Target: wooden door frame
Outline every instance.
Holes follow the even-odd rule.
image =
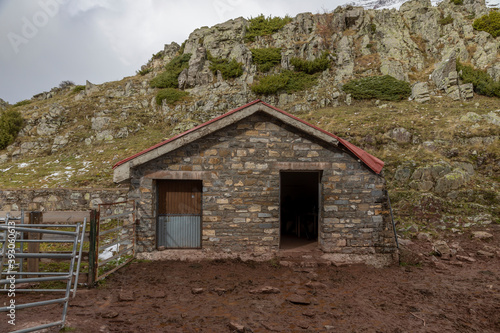
[[[281,215],[282,207],[282,173],[316,173],[318,177],[317,178],[318,189],[317,206],[317,220],[316,224],[317,230],[317,237],[316,242],[318,247],[320,247],[320,228],[322,224],[322,209],[323,205],[322,198],[323,200],[322,184],[323,170],[297,170],[279,170],[279,230],[278,235],[279,237],[278,248],[281,249],[282,243],[282,213]]]
[[[201,186],[200,195],[200,245],[199,247],[179,248],[169,248],[172,249],[203,249],[203,243],[202,245],[203,239],[203,179],[183,178],[180,179],[178,178],[173,179],[163,178],[160,179],[155,179],[155,184],[154,188],[157,192],[154,194],[155,202],[155,248],[157,249],[159,248],[158,244],[159,234],[159,224],[160,212],[160,208],[159,195],[160,197],[159,185],[161,182],[172,181],[193,181],[200,182]]]

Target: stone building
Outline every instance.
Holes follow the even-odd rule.
[[[138,252],[183,253],[179,250],[193,249],[208,256],[224,254],[229,257],[250,255],[265,258],[278,254],[280,249],[302,244],[311,244],[332,260],[365,261],[375,259],[388,263],[393,260],[396,250],[384,179],[380,174],[383,166],[382,161],[344,140],[264,102],[256,100],[125,159],[114,166],[114,182],[130,182],[129,199],[136,200],[138,209],[137,244]]]

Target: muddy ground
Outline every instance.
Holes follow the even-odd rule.
[[[153,262],[134,262],[107,278],[99,287],[92,289],[81,288],[69,305],[66,331],[87,332],[348,332],[500,332],[500,225],[491,225],[483,231],[493,234],[493,239],[474,239],[470,230],[461,235],[452,234],[444,238],[451,249],[451,260],[444,260],[433,252],[432,242],[427,240],[414,240],[403,248],[400,265],[380,269],[359,265],[344,266],[292,267],[281,266],[278,260],[263,263],[232,261],[179,262],[175,261]],[[17,310],[16,329],[60,318],[61,306],[44,306],[43,311]],[[29,301],[46,299],[46,295],[18,294],[16,298],[18,304]],[[12,330],[2,312],[0,332],[7,332]]]

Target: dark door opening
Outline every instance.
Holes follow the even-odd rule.
[[[292,172],[280,172],[280,248],[287,249],[304,246],[313,243],[317,243],[318,237],[319,188],[320,178],[320,171],[311,172],[307,171],[299,172],[296,171]]]
[[[202,180],[160,180],[157,182],[158,204],[157,239],[157,247],[172,248],[201,248],[201,228],[202,206]]]

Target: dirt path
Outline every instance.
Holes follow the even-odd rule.
[[[111,276],[99,288],[79,290],[68,311],[67,325],[79,332],[330,332],[500,332],[500,226],[493,226],[487,231],[494,234],[493,239],[486,240],[472,239],[470,233],[446,239],[452,249],[458,246],[451,260],[438,259],[430,254],[433,250],[430,241],[420,241],[407,245],[402,257],[405,265],[379,269],[358,265],[337,267],[325,266],[306,268],[281,267],[275,262],[258,263],[252,262],[223,261],[192,263],[170,261],[156,262],[135,262]],[[43,312],[29,313],[20,310],[17,317],[18,325],[40,323],[59,316],[62,310],[57,306],[47,306]],[[46,296],[17,295],[17,302],[22,303],[34,298],[42,299]],[[0,332],[10,331],[3,318],[0,324]],[[485,248],[493,251],[493,257],[477,253]]]

